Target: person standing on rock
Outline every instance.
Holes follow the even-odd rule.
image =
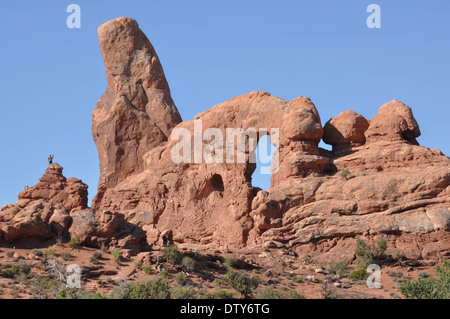
[[[52,164],[53,162],[54,155],[50,154],[49,155],[48,160],[49,164]]]

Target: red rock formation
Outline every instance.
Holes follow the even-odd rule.
[[[66,179],[62,173],[63,169],[58,163],[51,163],[47,169],[44,175],[40,178],[40,182],[33,186],[26,189],[19,194],[17,204],[20,206],[25,207],[32,202],[41,199],[48,203],[56,205],[60,204],[69,212],[75,209],[85,209],[88,205],[88,186],[78,179],[71,177],[73,178]]]
[[[398,140],[405,140],[415,145],[418,145],[416,138],[420,136],[421,133],[418,125],[414,117],[410,108],[400,101],[394,100],[385,104],[380,108],[376,116],[371,121],[369,127],[365,133],[368,143],[375,141],[386,140],[390,142]]]
[[[327,122],[324,127],[324,132],[323,141],[328,144],[333,145],[333,153],[340,153],[351,152],[353,147],[362,145],[366,142],[365,133],[369,126],[369,122],[362,116],[353,111],[344,111],[339,114],[339,116],[334,117]]]
[[[308,252],[317,260],[352,259],[356,238],[387,237],[391,248],[401,249],[408,258],[440,259],[450,253],[450,159],[439,151],[418,145],[419,127],[409,107],[395,100],[382,106],[371,121],[352,111],[346,111],[333,118],[322,128],[319,113],[310,99],[302,97],[289,101],[256,91],[233,98],[196,115],[194,120],[182,122],[170,95],[170,91],[155,51],[134,20],[120,17],[99,27],[99,37],[109,86],[93,111],[93,136],[99,151],[101,175],[92,210],[86,207],[84,184],[75,179],[64,180],[59,166],[51,166],[38,184],[20,194],[18,203],[4,207],[0,216],[0,241],[9,242],[28,235],[46,237],[67,230],[88,245],[98,245],[103,242],[119,246],[141,249],[147,245],[160,245],[163,233],[177,244],[203,247],[288,246],[300,253]],[[265,134],[269,134],[271,142],[277,149],[274,160],[278,159],[279,167],[275,166],[270,189],[264,191],[252,186],[251,177],[256,167],[251,145]],[[246,146],[240,149],[226,147],[228,128],[257,131],[255,140],[248,136]],[[178,155],[180,139],[186,142],[187,162],[174,160],[174,149]],[[322,150],[317,145],[321,139],[333,146],[333,151]],[[213,151],[207,161],[202,156],[205,150]],[[212,127],[222,133],[212,137]],[[200,144],[200,160],[194,154]],[[235,160],[226,162],[232,154]]]
[[[274,97],[266,92],[253,92],[228,100],[194,117],[202,122],[201,134],[210,128],[218,128],[222,133],[228,128],[257,129],[266,128],[277,151],[279,166],[272,176],[272,184],[270,190],[262,191],[251,187],[251,177],[256,165],[250,162],[251,151],[241,150],[245,163],[194,163],[174,163],[171,152],[178,142],[178,135],[162,141],[155,135],[158,145],[144,145],[137,161],[138,170],[130,170],[115,184],[110,185],[97,200],[96,209],[122,212],[127,222],[137,225],[146,232],[148,244],[155,244],[161,241],[161,232],[171,232],[174,242],[216,246],[264,245],[266,241],[278,241],[302,250],[311,243],[321,243],[315,249],[333,253],[327,242],[371,234],[375,235],[408,234],[441,234],[445,239],[448,235],[449,159],[437,150],[431,150],[417,145],[415,138],[421,134],[410,108],[398,101],[393,101],[381,107],[377,115],[369,122],[353,111],[346,111],[327,122],[324,133],[317,109],[309,99],[302,97],[289,101]],[[112,35],[123,34],[133,39],[142,32],[130,21],[125,28],[120,20],[108,23]],[[109,113],[110,117],[128,127],[139,127],[134,118]],[[176,129],[186,128],[194,142],[195,121],[188,121],[177,124]],[[103,153],[105,141],[98,139],[99,153],[107,161],[118,163],[114,156]],[[333,145],[333,152],[326,152],[317,148],[322,136],[324,141]],[[127,148],[128,143],[119,143],[125,154],[136,154],[133,147]],[[109,61],[105,55],[105,66],[114,63],[122,70],[127,64],[120,66],[121,60]],[[136,81],[134,76],[126,77],[125,86],[131,88]],[[136,94],[134,103],[141,105],[147,101]],[[202,140],[202,150],[211,140]],[[114,46],[112,51],[120,51],[120,46]],[[169,119],[168,125],[173,128],[173,122]],[[277,134],[271,129],[279,129]]]
[[[181,118],[171,97],[170,90],[158,57],[153,47],[145,35],[139,28],[135,20],[127,18],[120,18],[108,22],[99,27],[98,32],[100,46],[105,65],[107,82],[107,89],[97,104],[93,112],[92,131],[94,140],[99,151],[100,165],[100,179],[97,196],[93,201],[93,207],[98,207],[100,201],[105,190],[115,186],[127,177],[143,170],[143,155],[151,149],[165,142],[173,127],[181,122]]]
[[[63,169],[58,163],[51,163],[41,178],[39,183],[19,193],[17,203],[3,206],[0,215],[0,242],[6,242],[7,243],[26,238],[47,239],[53,237],[60,236],[67,230],[70,225],[72,220],[70,214],[86,208],[88,199],[87,185],[80,180],[75,178],[66,179],[62,173]]]

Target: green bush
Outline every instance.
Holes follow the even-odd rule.
[[[392,251],[391,256],[392,259],[397,262],[400,262],[405,259],[405,257],[401,250],[397,249],[396,249]]]
[[[167,299],[169,296],[169,287],[168,280],[165,278],[160,276],[145,283],[138,283],[134,284],[129,287],[127,292],[124,296],[125,299]]]
[[[226,265],[231,268],[234,268],[236,264],[235,258],[234,260],[231,256],[226,256],[224,259],[224,261],[225,265]]]
[[[170,294],[171,298],[174,299],[193,299],[195,296],[194,289],[191,287],[179,286],[175,286],[177,287],[172,288]]]
[[[176,245],[172,245],[164,249],[163,250],[163,255],[167,262],[173,265],[178,264],[181,262],[183,256],[178,250],[177,246]]]
[[[307,298],[303,295],[294,290],[289,290],[286,294],[285,298],[288,299],[305,299]]]
[[[135,269],[140,270],[142,270],[143,264],[143,262],[139,260],[140,261],[135,261],[134,265]]]
[[[258,291],[257,296],[258,299],[305,299],[305,296],[301,294],[294,290],[287,290],[282,288],[278,289],[274,289],[273,285],[270,285]]]
[[[304,263],[308,263],[310,259],[310,258],[309,254],[305,254],[303,258],[302,259]]]
[[[6,268],[6,269],[2,271],[1,276],[5,278],[14,278],[15,274],[16,276],[16,271],[12,268]]]
[[[54,297],[57,299],[106,299],[99,293],[92,293],[88,291],[80,289],[74,288],[64,288]]]
[[[348,277],[349,279],[358,280],[367,280],[367,278],[371,275],[365,270],[367,269],[360,268],[360,269],[353,271]]]
[[[257,292],[257,298],[260,299],[282,299],[283,295],[283,293],[282,292],[275,289],[274,289],[273,285],[268,285],[270,286],[267,286]]]
[[[43,254],[42,250],[38,249],[33,249],[32,252],[33,254],[39,257],[43,256]]]
[[[182,272],[180,272],[175,275],[175,280],[180,286],[184,286],[192,283],[192,280],[188,278],[186,274]]]
[[[363,267],[366,267],[371,264],[379,264],[387,248],[387,241],[384,237],[371,244],[367,244],[363,239],[357,239],[357,247],[354,253],[358,259],[355,261]]]
[[[28,275],[31,271],[32,268],[32,264],[30,263],[19,261],[19,262],[12,264],[11,267],[14,270],[15,274],[21,274]]]
[[[120,262],[122,258],[122,251],[120,249],[116,248],[112,251],[112,255],[114,259],[114,261],[118,264],[120,264]]]
[[[73,248],[77,247],[81,245],[81,240],[79,238],[75,237],[73,237],[73,239],[72,237],[68,243],[67,243],[69,247]]]
[[[189,257],[184,257],[182,260],[182,264],[185,266],[188,271],[195,271],[197,267],[196,261],[193,259]]]
[[[255,289],[259,286],[260,280],[256,275],[251,277],[244,272],[240,272],[229,270],[225,276],[220,280],[220,282],[229,286],[233,288],[239,292],[243,297],[248,298],[252,296]]]
[[[348,264],[346,262],[340,261],[342,262],[334,262],[330,265],[330,269],[332,273],[336,274],[337,276],[341,277],[346,273],[348,268]]]
[[[72,258],[71,254],[68,252],[63,252],[58,256],[65,261],[70,261]]]
[[[89,260],[91,260],[89,261],[95,264],[98,263],[99,259],[103,256],[102,255],[100,252],[94,251]]]
[[[304,278],[302,276],[296,275],[294,275],[290,278],[293,282],[298,283],[302,283],[304,282]]]
[[[221,288],[219,289],[217,289],[214,293],[214,297],[218,299],[231,299],[233,298],[233,294],[230,290]]]
[[[100,250],[104,252],[107,252],[108,251],[108,247],[103,241],[100,246]]]
[[[351,172],[347,169],[343,169],[340,174],[341,176],[342,177],[346,179],[347,179],[347,178],[350,173]]]
[[[152,273],[152,269],[151,265],[143,265],[142,267],[142,271],[143,271],[148,275],[150,275]]]
[[[52,257],[55,255],[56,251],[56,249],[54,248],[50,248],[46,249],[46,250],[45,254]]]
[[[405,298],[410,299],[450,299],[450,260],[444,260],[443,263],[442,268],[438,265],[434,268],[437,278],[419,278],[415,280],[405,280],[401,283],[399,287],[400,291]]]

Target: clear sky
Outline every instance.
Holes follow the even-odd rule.
[[[269,1],[167,0],[120,1],[106,0],[62,0],[18,1],[4,0],[0,6],[1,73],[0,128],[0,205],[16,202],[18,193],[27,185],[33,186],[46,170],[48,153],[55,153],[55,161],[63,166],[65,177],[78,177],[89,185],[90,199],[95,194],[99,175],[98,154],[91,135],[91,112],[106,87],[104,68],[96,34],[98,26],[107,21],[122,16],[135,18],[154,46],[162,63],[176,104],[184,120],[191,119],[198,113],[235,96],[257,90],[290,100],[298,96],[306,96],[312,99],[320,113],[323,124],[344,110],[352,109],[369,119],[373,117],[381,105],[394,99],[400,100],[411,107],[422,131],[419,143],[430,148],[438,148],[449,156],[450,28],[450,0],[423,1],[419,0],[316,0]],[[73,2],[81,7],[81,29],[70,29],[66,26],[67,6]],[[367,5],[377,3],[381,9],[381,29],[367,28]],[[255,178],[254,184],[267,188],[267,179]]]

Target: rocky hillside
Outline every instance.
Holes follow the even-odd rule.
[[[450,255],[450,159],[438,150],[420,146],[416,139],[420,134],[419,126],[410,107],[395,99],[380,107],[376,116],[369,120],[353,111],[344,111],[322,126],[318,110],[309,98],[301,97],[288,101],[265,92],[256,91],[233,98],[196,115],[193,120],[183,121],[172,99],[162,66],[152,45],[133,19],[119,18],[98,27],[99,40],[106,71],[108,87],[93,111],[92,132],[99,153],[101,174],[97,192],[91,208],[87,207],[87,186],[77,179],[64,177],[59,164],[51,164],[38,184],[21,192],[17,203],[2,207],[0,215],[0,245],[26,241],[47,241],[66,240],[76,237],[86,246],[99,247],[102,243],[136,252],[161,247],[163,235],[180,247],[195,249],[233,249],[286,248],[302,256],[307,254],[317,261],[353,260],[356,238],[375,239],[381,237],[387,238],[390,249],[398,249],[409,259],[439,260]],[[179,139],[171,135],[173,130],[182,128],[194,135],[196,119],[202,122],[202,133],[211,128],[266,129],[276,149],[279,166],[273,174],[270,189],[265,191],[252,186],[251,177],[257,165],[250,161],[251,151],[239,149],[245,163],[174,163],[171,154]],[[321,140],[333,146],[331,152],[317,146]]]

